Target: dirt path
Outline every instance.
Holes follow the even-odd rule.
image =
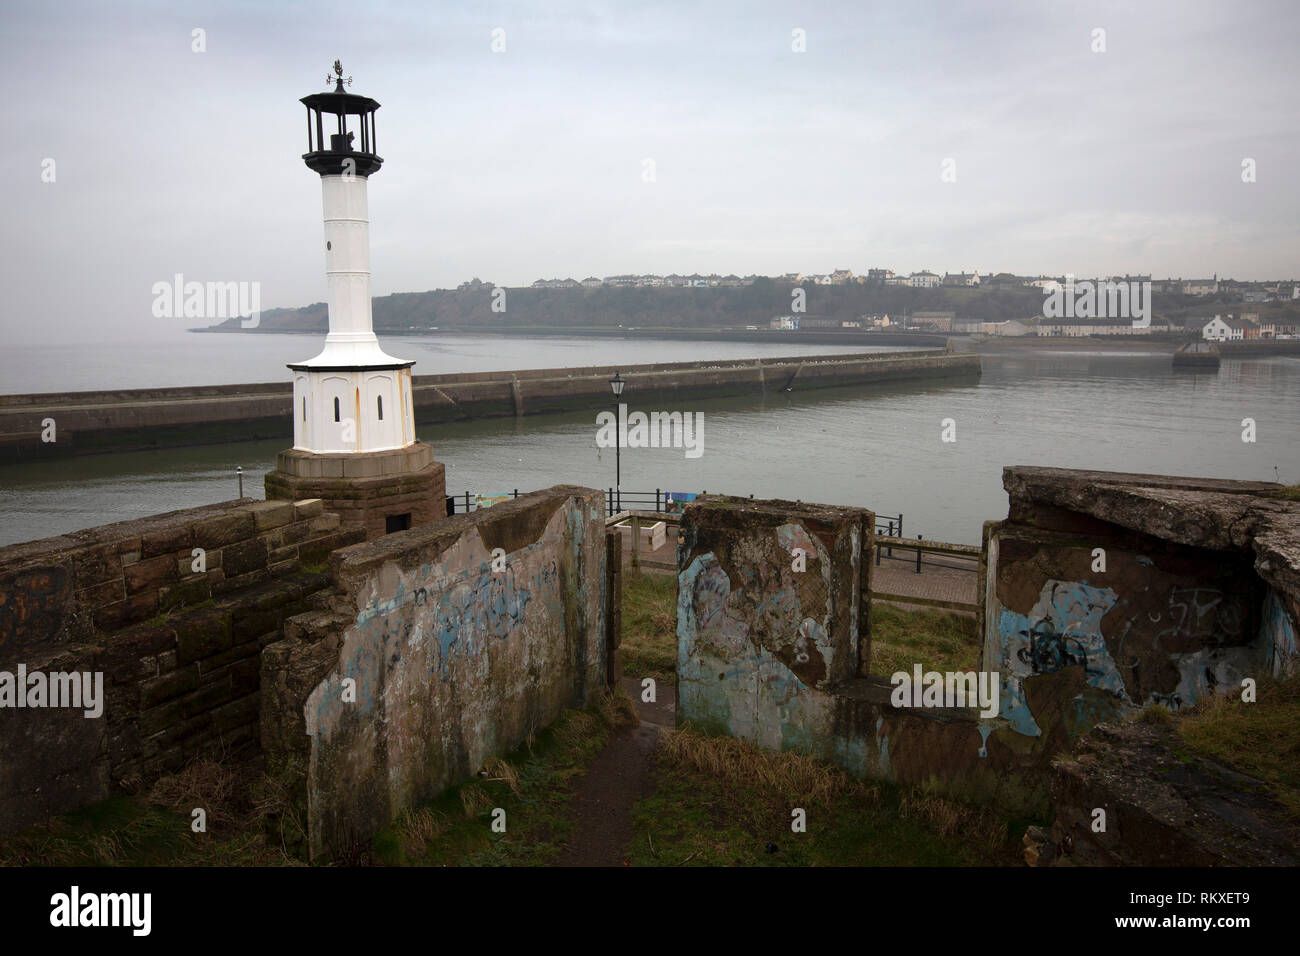
[[[651,792],[652,786],[653,757],[661,730],[673,727],[675,717],[675,687],[660,683],[657,688],[657,702],[652,704],[642,702],[640,681],[625,677],[621,686],[636,703],[640,725],[618,731],[603,751],[597,756],[576,786],[572,804],[578,824],[558,862],[562,866],[620,866],[625,864],[623,852],[633,835],[631,812],[636,803]]]

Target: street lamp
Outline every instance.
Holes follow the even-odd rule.
[[[621,513],[621,463],[620,459],[621,451],[621,427],[619,401],[626,383],[621,377],[620,373],[616,371],[615,375],[609,382],[615,402],[616,450],[616,463],[615,510]]]

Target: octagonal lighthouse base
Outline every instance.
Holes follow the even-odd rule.
[[[419,441],[400,449],[360,453],[318,453],[292,449],[278,453],[276,469],[264,475],[266,500],[300,500],[320,497],[324,502],[326,511],[339,513],[343,526],[364,528],[367,541],[391,532],[433,523],[446,517],[445,466],[434,460],[432,445]]]

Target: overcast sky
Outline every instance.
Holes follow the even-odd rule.
[[[8,291],[0,326],[6,337],[46,337],[91,326],[136,332],[149,326],[153,283],[171,279],[261,282],[262,309],[325,299],[320,183],[299,159],[307,144],[301,96],[320,90],[336,56],[359,92],[379,100],[378,145],[386,165],[369,183],[374,294],[452,287],[473,276],[513,287],[538,279],[637,272],[778,273],[839,268],[1073,274],[1138,273],[1259,279],[1300,275],[1299,4],[1284,2],[807,3],[803,2],[312,3],[4,3],[0,33],[7,141],[0,158],[7,199],[1,254]],[[1242,183],[1244,158],[1256,160],[1257,182]],[[1095,27],[1105,29],[1105,53],[1093,52]],[[946,158],[955,161],[956,182],[940,179]],[[55,182],[42,182],[43,160],[54,159]],[[192,52],[194,29],[203,29],[206,52]],[[793,51],[795,29],[804,30],[806,52]],[[504,31],[505,52],[491,50],[496,28]]]

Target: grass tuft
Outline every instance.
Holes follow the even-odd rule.
[[[640,680],[650,676],[659,682],[675,684],[677,651],[676,622],[677,580],[676,575],[645,572],[624,574],[622,617],[623,635],[619,651],[623,674]]]
[[[976,621],[973,616],[940,610],[908,611],[883,602],[871,607],[871,649],[869,666],[872,674],[888,676],[898,671],[911,672],[914,664],[921,663],[924,670],[947,672],[978,670],[981,652]]]
[[[990,850],[995,850],[1004,845],[1007,839],[1007,823],[988,810],[972,808],[935,794],[927,793],[914,789],[900,797],[900,814],[903,818],[921,821],[943,837],[963,837],[967,840]]]
[[[768,753],[735,738],[705,736],[689,730],[674,730],[663,733],[661,740],[661,753],[667,762],[711,777],[720,782],[736,786],[756,786],[790,800],[808,802],[826,806],[834,799],[848,795],[874,796],[874,788],[866,786],[839,769],[794,752]]]
[[[1242,702],[1239,692],[1232,695],[1208,695],[1178,721],[1178,733],[1192,751],[1264,782],[1272,796],[1280,802],[1294,818],[1300,819],[1300,674],[1283,680],[1264,678],[1258,680],[1256,703]]]
[[[1173,716],[1168,707],[1157,703],[1150,703],[1137,715],[1136,719],[1144,723],[1156,725],[1170,725],[1173,721]]]

